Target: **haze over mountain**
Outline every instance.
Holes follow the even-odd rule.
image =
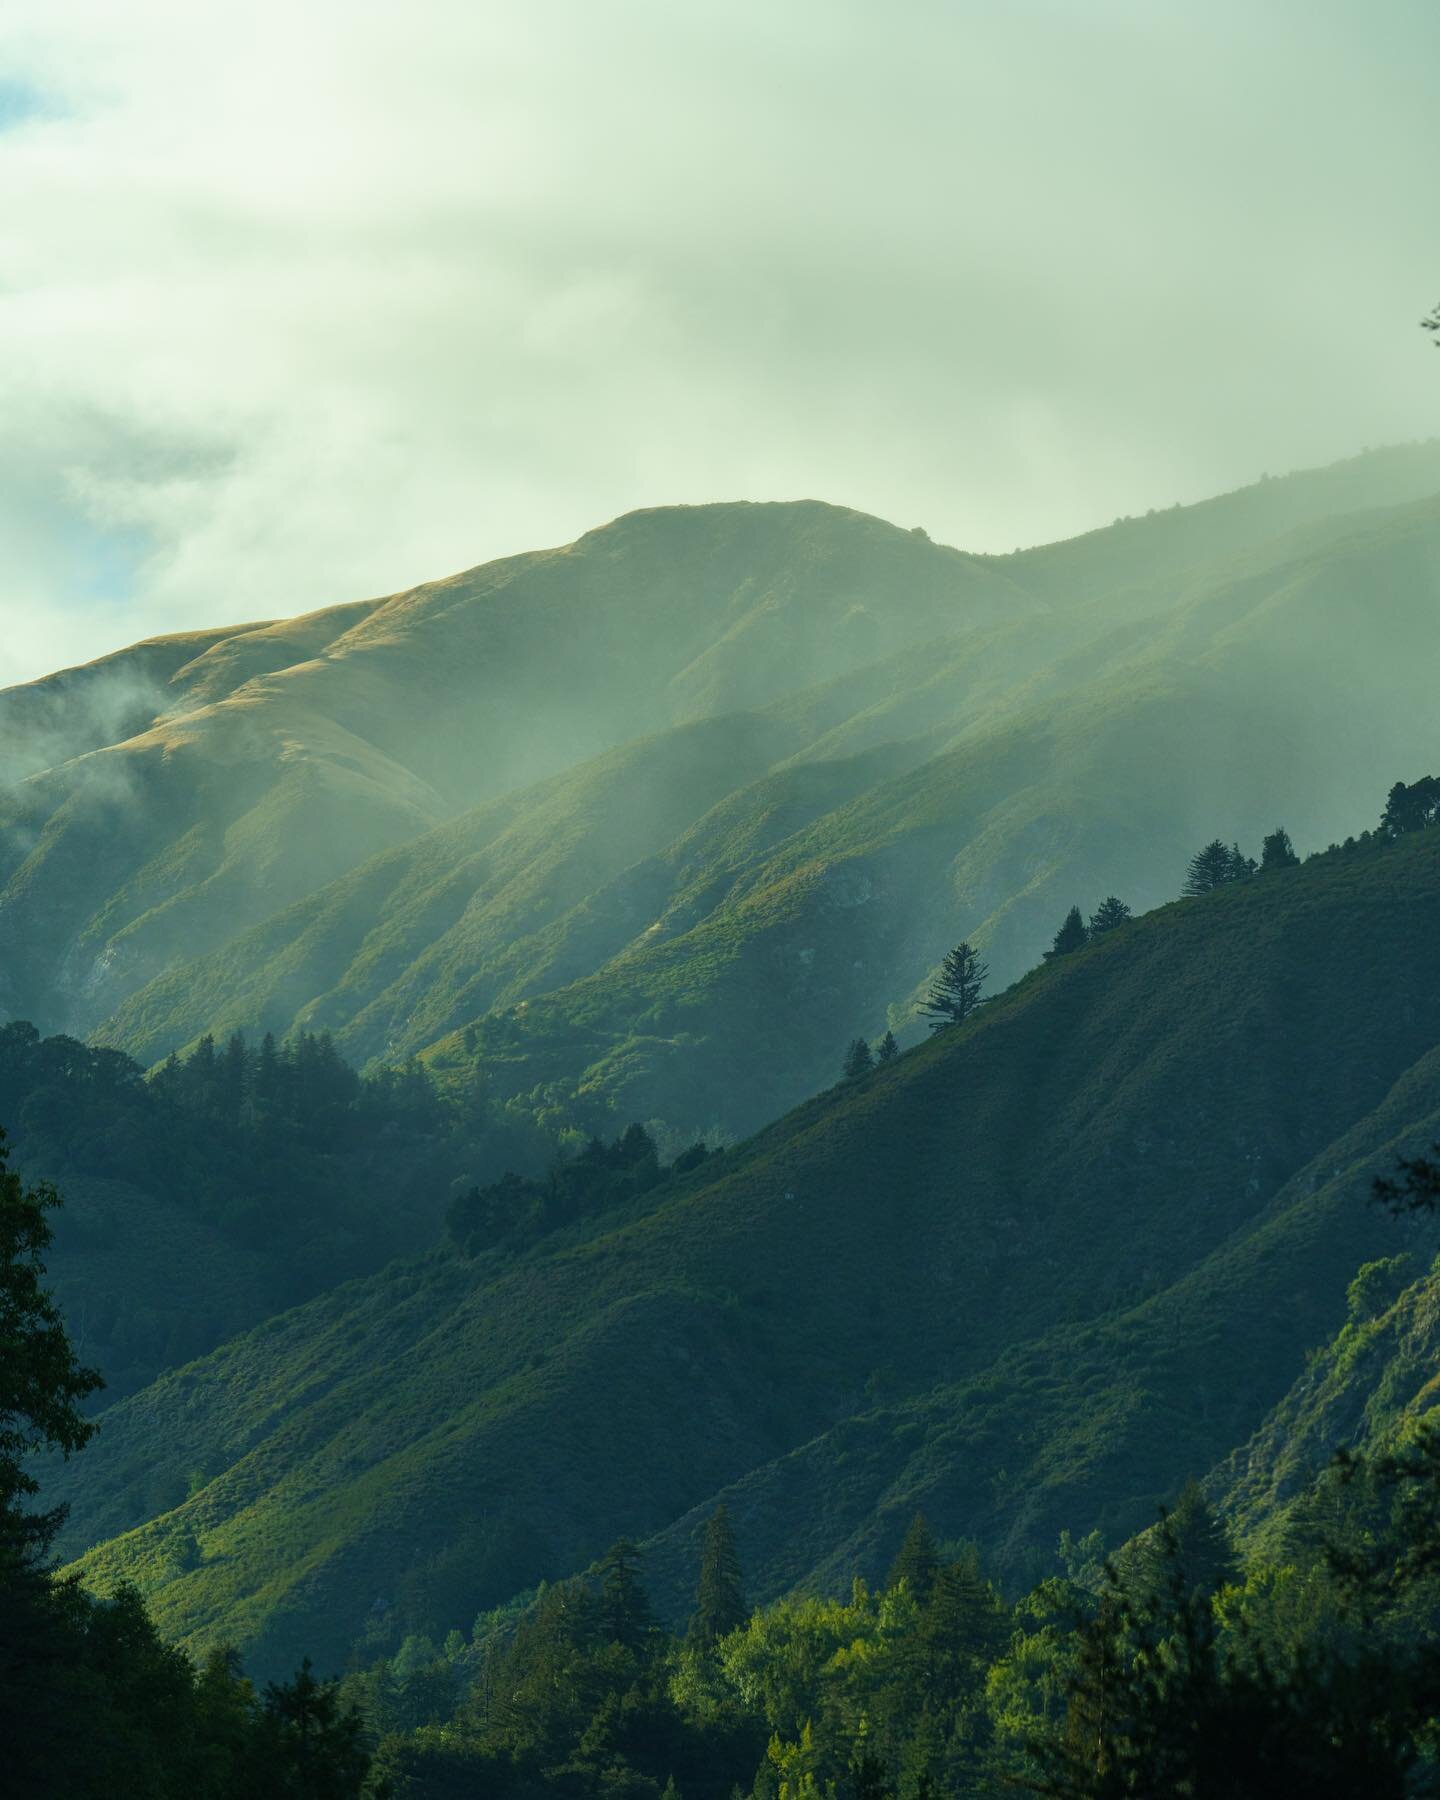
[[[1440,554],[1440,448],[1386,451],[1006,558],[976,558],[821,503],[667,509],[628,516],[564,548],[511,559],[406,593],[258,626],[156,641],[0,696],[0,733],[11,781],[0,800],[0,1006],[116,1045],[151,1063],[208,1032],[327,1029],[359,1064],[420,1053],[450,1080],[480,1063],[493,1094],[586,1129],[643,1116],[684,1133],[749,1130],[831,1077],[838,1047],[857,1030],[910,1029],[912,999],[957,935],[979,943],[1002,982],[1033,963],[1068,906],[1117,891],[1139,909],[1168,898],[1195,843],[1216,835],[1250,844],[1282,816],[1302,846],[1344,835],[1399,771],[1427,766],[1436,742],[1428,698]]]

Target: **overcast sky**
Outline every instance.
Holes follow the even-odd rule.
[[[397,588],[515,550],[562,541],[635,505],[811,495],[870,510],[969,548],[1005,549],[1440,428],[1440,360],[1415,327],[1440,290],[1436,205],[1440,7],[1428,0],[553,0],[4,0],[0,39],[0,686],[165,629],[286,613]]]

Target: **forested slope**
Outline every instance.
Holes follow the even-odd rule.
[[[535,1581],[585,1564],[620,1532],[652,1538],[661,1597],[673,1607],[688,1575],[695,1511],[728,1494],[761,1598],[803,1580],[835,1581],[884,1559],[918,1498],[947,1536],[975,1535],[1012,1573],[1032,1573],[1062,1524],[1122,1535],[1147,1523],[1155,1499],[1243,1443],[1344,1315],[1346,1285],[1361,1261],[1394,1249],[1396,1225],[1363,1203],[1370,1175],[1435,1131],[1440,1010],[1440,831],[1370,843],[1163,908],[1029,977],[977,1015],[863,1081],[812,1101],[745,1144],[608,1212],[470,1259],[443,1249],[312,1301],[112,1409],[80,1475],[59,1474],[53,1491],[72,1502],[71,1549],[106,1538],[81,1564],[88,1580],[137,1579],[165,1629],[193,1644],[233,1637],[270,1663],[305,1643],[333,1662],[366,1628],[445,1630]]]

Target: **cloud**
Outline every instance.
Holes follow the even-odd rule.
[[[18,546],[0,580],[0,684],[159,629],[287,612],[386,590],[511,551],[565,539],[627,507],[672,501],[813,494],[880,512],[975,548],[1005,548],[1434,427],[1439,393],[1414,324],[1440,280],[1423,243],[1433,123],[1426,82],[1440,38],[1432,9],[1397,4],[1386,32],[1340,5],[906,4],[658,0],[252,4],[241,12],[201,0],[11,0],[0,23],[1,472],[24,471],[0,526]]]

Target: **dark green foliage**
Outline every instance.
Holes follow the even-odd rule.
[[[888,1573],[886,1586],[893,1588],[905,1581],[916,1600],[923,1604],[929,1597],[940,1563],[939,1553],[923,1513],[917,1511],[909,1527]]]
[[[360,1079],[322,1034],[251,1048],[237,1034],[220,1050],[206,1038],[187,1056],[170,1058],[149,1080],[130,1058],[16,1021],[0,1027],[0,1115],[14,1120],[15,1145],[27,1166],[63,1183],[71,1200],[51,1262],[58,1291],[121,1394],[211,1347],[217,1338],[434,1240],[446,1191],[461,1171],[498,1170],[519,1150],[542,1167],[546,1141],[440,1095],[417,1063]]]
[[[1131,908],[1117,897],[1112,895],[1105,898],[1090,919],[1088,927],[1089,936],[1093,939],[1104,935],[1129,921],[1132,916]]]
[[[35,1555],[43,1555],[59,1519],[52,1515],[26,1519],[16,1511],[23,1497],[35,1495],[39,1488],[24,1464],[29,1455],[42,1448],[59,1450],[67,1456],[83,1447],[95,1429],[79,1414],[79,1403],[103,1384],[97,1371],[80,1366],[54,1301],[44,1285],[44,1253],[53,1239],[46,1214],[60,1205],[58,1193],[46,1183],[28,1188],[9,1166],[5,1132],[0,1128],[0,1510],[6,1521],[3,1554],[28,1556],[26,1541]]]
[[[1440,1207],[1440,1144],[1436,1144],[1430,1156],[1400,1160],[1396,1175],[1380,1177],[1375,1180],[1372,1191],[1374,1200],[1398,1215],[1417,1213],[1432,1214]]]
[[[693,1648],[708,1650],[720,1639],[745,1624],[748,1614],[744,1599],[740,1564],[727,1509],[722,1502],[706,1524],[695,1603],[686,1639]]]
[[[878,1065],[885,1066],[894,1060],[899,1054],[899,1046],[893,1032],[887,1029],[876,1050],[876,1061]]]
[[[847,1081],[855,1081],[869,1073],[874,1066],[875,1061],[867,1040],[857,1037],[851,1041],[846,1052],[843,1068],[843,1078]]]
[[[1389,793],[1380,828],[1384,836],[1397,837],[1426,828],[1440,821],[1440,777],[1427,776],[1411,784],[1396,782]]]
[[[1299,866],[1300,859],[1295,851],[1288,832],[1280,826],[1263,838],[1260,872],[1269,872],[1279,869]]]
[[[593,1137],[575,1157],[555,1163],[544,1179],[530,1179],[509,1171],[485,1188],[473,1188],[452,1202],[445,1220],[450,1239],[469,1257],[501,1246],[512,1252],[527,1247],[554,1231],[582,1219],[595,1217],[656,1187],[666,1176],[686,1173],[700,1167],[710,1155],[703,1144],[692,1145],[664,1170],[659,1164],[654,1141],[642,1126],[633,1124],[611,1143]]]
[[[5,1791],[57,1800],[247,1800],[261,1794],[283,1800],[358,1800],[370,1766],[359,1719],[304,1667],[291,1685],[269,1688],[261,1704],[231,1655],[213,1656],[199,1673],[182,1653],[162,1643],[138,1593],[126,1585],[102,1601],[54,1574],[45,1561],[60,1515],[26,1513],[24,1503],[36,1487],[19,1458],[43,1446],[72,1453],[93,1433],[76,1408],[100,1379],[78,1363],[59,1315],[44,1288],[42,1254],[51,1240],[45,1213],[59,1204],[53,1188],[26,1188],[6,1164],[4,1136],[0,1131],[0,1775]]]
[[[961,1023],[971,1015],[980,1003],[984,985],[990,971],[969,943],[963,942],[946,954],[939,974],[932,984],[926,1001],[920,1009],[932,1019],[932,1031]]]
[[[1089,940],[1089,934],[1079,907],[1072,906],[1054,938],[1051,949],[1044,953],[1047,961],[1070,954],[1084,947]]]
[[[1191,859],[1182,892],[1187,898],[1205,894],[1254,872],[1255,866],[1235,845],[1227,846],[1217,838],[1205,846]]]
[[[633,1653],[641,1651],[650,1643],[655,1629],[654,1616],[640,1576],[640,1553],[629,1539],[619,1539],[608,1551],[600,1566],[600,1593],[596,1619],[602,1638]]]

